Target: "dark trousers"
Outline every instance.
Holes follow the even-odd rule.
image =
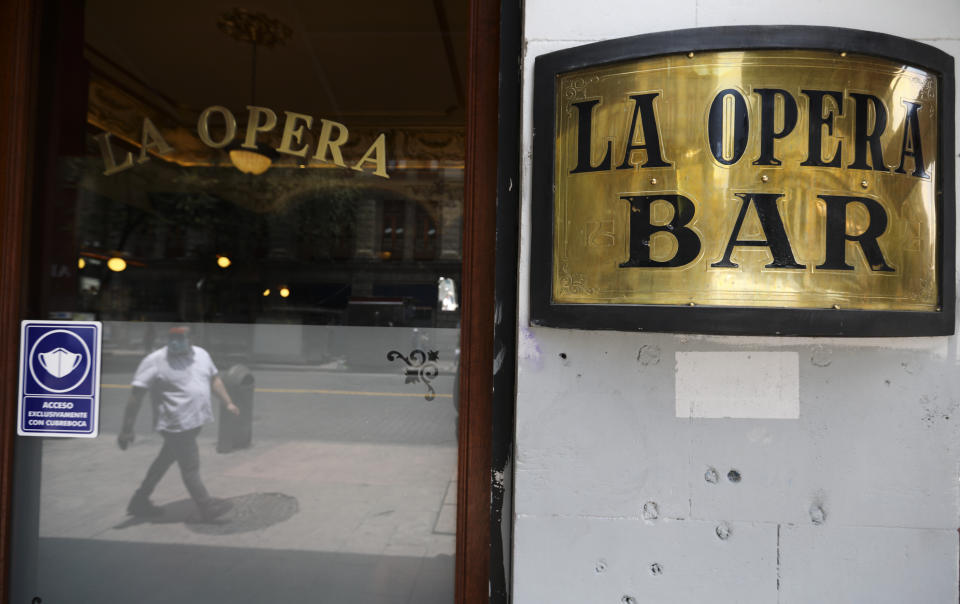
[[[201,507],[209,503],[210,497],[200,477],[199,468],[199,451],[196,438],[202,428],[197,428],[182,432],[171,432],[159,431],[165,441],[155,460],[151,464],[141,485],[136,492],[135,497],[146,499],[150,496],[171,465],[176,461],[179,466],[183,482],[192,499]]]

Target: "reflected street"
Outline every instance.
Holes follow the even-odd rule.
[[[253,445],[223,455],[216,452],[217,424],[206,425],[199,438],[203,479],[212,493],[233,503],[235,508],[216,523],[199,523],[175,471],[167,474],[152,497],[165,512],[158,519],[128,518],[123,511],[130,493],[159,447],[160,437],[151,429],[151,412],[142,412],[136,421],[136,439],[124,453],[115,446],[132,375],[106,369],[102,377],[101,436],[94,440],[45,440],[41,516],[41,580],[51,601],[82,601],[103,596],[92,581],[62,581],[64,574],[102,573],[106,567],[115,571],[109,582],[117,601],[159,602],[172,600],[249,602],[284,601],[286,585],[314,586],[321,602],[354,601],[361,585],[365,602],[450,602],[453,593],[437,593],[438,577],[452,573],[456,508],[456,412],[452,396],[454,373],[443,372],[432,381],[438,395],[427,402],[424,383],[407,383],[400,367],[389,373],[355,373],[277,368],[254,368]],[[165,571],[152,578],[134,574],[149,563],[160,562],[182,579],[172,586]],[[209,582],[210,573],[220,575],[220,582]],[[85,597],[76,590],[92,589]]]

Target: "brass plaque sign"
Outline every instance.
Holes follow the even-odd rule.
[[[953,221],[945,222],[943,165],[953,164],[952,153],[943,158],[943,137],[953,138],[951,113],[950,130],[945,133],[945,93],[944,73],[912,62],[839,49],[803,48],[692,50],[624,60],[555,73],[552,90],[553,124],[546,136],[552,137],[549,305],[602,306],[788,309],[878,311],[944,314],[944,280],[953,288],[952,234],[950,272],[944,272],[943,229],[953,229]],[[757,328],[728,329],[716,331],[755,333]],[[769,332],[806,332],[788,327]],[[536,157],[538,168],[548,160]]]

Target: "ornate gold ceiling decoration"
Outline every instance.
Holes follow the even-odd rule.
[[[254,12],[241,8],[235,8],[219,16],[218,27],[224,33],[239,42],[248,43],[269,48],[284,44],[292,35],[292,29],[280,21],[270,17],[262,12]]]

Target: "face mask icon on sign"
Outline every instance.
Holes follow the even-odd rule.
[[[40,363],[47,372],[57,378],[62,378],[74,371],[80,364],[83,355],[70,352],[61,347],[44,353],[40,353],[38,356]]]

